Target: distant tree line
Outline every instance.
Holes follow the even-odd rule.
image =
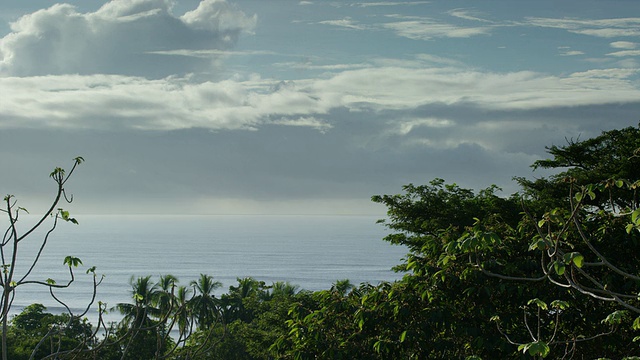
[[[182,287],[176,278],[168,274],[155,281],[150,277],[132,278],[132,301],[108,309],[100,303],[100,311],[118,311],[123,320],[116,324],[92,324],[72,314],[52,315],[41,305],[33,304],[6,324],[3,330],[3,351],[12,359],[33,358],[118,359],[534,359],[640,359],[640,148],[640,126],[608,131],[588,140],[570,139],[566,145],[547,147],[550,159],[535,161],[533,168],[556,169],[556,175],[537,179],[515,178],[521,191],[504,198],[495,186],[475,192],[437,178],[425,185],[405,185],[401,194],[373,196],[373,201],[387,206],[387,219],[379,221],[393,232],[383,240],[407,248],[407,256],[394,270],[405,273],[401,281],[353,285],[347,280],[337,280],[330,289],[312,292],[281,282],[268,285],[253,278],[244,278],[218,298],[213,292],[221,285],[207,274]],[[5,297],[16,288],[4,280]],[[58,211],[57,216],[69,219],[69,215]]]

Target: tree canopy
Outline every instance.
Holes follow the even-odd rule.
[[[268,285],[252,278],[238,279],[238,284],[218,298],[213,291],[221,285],[205,273],[187,287],[178,286],[178,279],[167,274],[156,283],[146,276],[131,282],[133,303],[117,304],[125,319],[102,339],[74,345],[73,341],[89,337],[85,323],[77,323],[64,334],[74,349],[104,358],[223,359],[468,359],[585,358],[638,359],[640,355],[640,175],[640,126],[608,131],[588,140],[568,139],[566,145],[546,148],[551,158],[537,161],[531,166],[558,171],[553,175],[536,179],[515,178],[521,191],[505,197],[495,185],[476,192],[438,178],[423,185],[407,184],[400,194],[372,196],[372,200],[387,207],[387,217],[379,222],[392,231],[384,240],[407,249],[407,256],[394,269],[405,274],[400,281],[353,285],[346,279],[336,281],[330,289],[310,293],[284,281]],[[60,319],[45,314],[42,306],[34,305],[15,318],[6,333],[29,339],[40,337],[44,325]]]

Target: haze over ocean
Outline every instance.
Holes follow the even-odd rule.
[[[129,281],[131,277],[152,275],[156,281],[160,275],[169,274],[177,276],[181,285],[187,285],[203,272],[224,283],[218,294],[226,293],[229,286],[237,283],[236,278],[252,277],[270,284],[277,281],[288,281],[307,290],[328,289],[335,280],[349,278],[353,284],[368,282],[375,284],[381,281],[398,279],[402,276],[389,270],[407,253],[405,248],[391,245],[381,239],[389,232],[381,225],[376,224],[377,216],[240,215],[175,216],[142,215],[123,216],[77,216],[79,226],[61,222],[51,236],[39,263],[30,279],[43,281],[51,277],[60,285],[69,278],[68,269],[62,264],[66,255],[78,256],[84,264],[76,270],[77,281],[69,288],[56,293],[75,310],[84,307],[91,298],[90,276],[84,273],[89,267],[96,266],[96,273],[105,275],[95,300],[106,302],[109,308],[119,302],[131,302]],[[13,309],[15,313],[31,303],[42,303],[54,313],[61,310],[44,288],[28,285],[17,288]],[[21,265],[26,266],[41,238],[40,233],[24,242],[20,251],[23,261]],[[22,217],[21,224],[31,223],[35,218]],[[92,310],[88,320],[94,321],[96,312]],[[111,319],[117,318],[117,314],[112,314]]]

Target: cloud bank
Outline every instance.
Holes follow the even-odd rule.
[[[256,15],[248,16],[225,1],[217,0],[203,0],[197,8],[180,16],[174,16],[171,12],[171,2],[164,0],[120,0],[108,2],[95,12],[79,13],[74,6],[67,4],[58,4],[21,17],[11,25],[12,32],[0,40],[0,74],[8,76],[62,75],[67,74],[114,74],[160,78],[172,75],[215,70],[212,61],[193,58],[172,58],[154,55],[153,52],[181,49],[198,50],[227,50],[234,46],[240,34],[254,31],[257,19]]]
[[[258,19],[224,0],[207,0],[179,15],[171,2],[159,0],[114,0],[92,12],[82,12],[69,4],[58,4],[20,17],[0,41],[0,138],[2,159],[12,159],[0,182],[9,183],[11,171],[35,163],[46,166],[77,155],[86,156],[89,170],[84,193],[108,194],[116,207],[127,199],[142,199],[146,202],[181,201],[204,212],[222,198],[224,203],[286,201],[336,200],[368,202],[369,195],[399,191],[402,184],[442,177],[468,187],[509,184],[512,175],[530,175],[529,164],[544,156],[544,145],[563,144],[566,138],[595,136],[602,130],[629,126],[640,110],[640,89],[637,84],[640,69],[631,62],[617,62],[638,55],[635,39],[603,37],[607,31],[633,35],[634,19],[588,21],[571,19],[528,18],[520,21],[496,20],[494,15],[471,9],[454,9],[432,14],[399,14],[394,12],[419,10],[432,4],[421,1],[349,3],[337,14],[333,3],[300,1],[300,9],[330,8],[333,12],[286,24],[359,41],[362,37],[376,44],[378,37],[409,45],[412,52],[400,55],[385,53],[334,58],[343,48],[330,54],[300,54],[257,47],[238,48],[244,39],[260,35]],[[535,71],[523,67],[510,71],[469,64],[472,59],[434,50],[443,43],[467,46],[478,40],[485,44],[507,27],[526,31],[545,28],[606,39],[598,69],[585,62],[575,69],[555,72]],[[564,40],[549,46],[549,55],[560,61],[584,61],[594,48]],[[245,66],[239,71],[221,71],[236,60]],[[358,11],[380,11],[374,16],[358,16]],[[29,191],[37,186],[29,182],[17,184]]]

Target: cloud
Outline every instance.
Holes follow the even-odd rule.
[[[196,58],[184,58],[180,61],[155,55],[154,51],[168,51],[182,49],[195,50],[229,50],[236,42],[241,33],[251,33],[256,23],[256,16],[247,16],[223,0],[203,0],[196,9],[177,17],[172,15],[169,1],[160,0],[116,0],[108,2],[95,12],[81,13],[73,6],[66,4],[57,4],[45,9],[23,16],[11,25],[11,32],[0,40],[0,74],[18,76],[75,74],[120,74],[157,78],[206,69],[213,70],[211,60]]]
[[[565,29],[570,32],[580,34],[605,38],[635,36],[640,36],[640,18],[597,19],[547,18],[541,18],[531,17],[526,19],[525,25],[549,28]]]
[[[359,24],[351,19],[350,17],[345,17],[345,18],[337,20],[330,20],[320,21],[319,24],[329,25],[347,28],[349,29],[360,30],[364,30],[366,27],[363,25]]]
[[[501,73],[490,73],[454,66],[432,67],[405,67],[384,65],[359,68],[336,69],[324,78],[281,82],[254,76],[248,78],[193,83],[188,77],[174,77],[155,79],[117,75],[55,75],[36,77],[0,77],[0,92],[4,95],[0,107],[1,128],[126,129],[174,131],[182,129],[239,130],[254,130],[270,124],[301,126],[327,132],[333,131],[327,120],[332,112],[340,110],[372,113],[391,112],[389,116],[407,118],[404,113],[440,104],[453,108],[465,103],[486,111],[530,111],[557,107],[633,103],[640,99],[640,92],[633,81],[639,70],[626,68],[593,70],[560,77],[525,71]],[[417,118],[439,118],[433,116]]]
[[[577,72],[570,75],[571,78],[596,79],[610,80],[617,79],[622,80],[630,78],[636,74],[640,73],[640,69],[616,68],[610,69],[595,69],[582,72]]]
[[[321,133],[325,133],[334,126],[322,120],[317,119],[313,117],[301,117],[296,119],[283,118],[273,121],[272,124],[289,126],[293,126],[308,127],[319,130]]]
[[[277,67],[284,68],[290,68],[308,70],[338,71],[343,71],[345,70],[372,67],[372,65],[367,63],[340,64],[315,64],[310,61],[305,62],[292,62],[274,63],[273,65]]]
[[[623,50],[625,51],[619,51],[606,54],[609,56],[621,57],[634,56],[640,56],[640,50]]]
[[[486,35],[490,33],[492,27],[468,27],[460,26],[438,21],[430,18],[422,17],[410,17],[395,15],[390,15],[389,18],[398,18],[402,21],[392,21],[379,25],[383,28],[391,30],[400,36],[416,40],[430,40],[434,38],[467,38],[480,35]]]
[[[428,4],[432,1],[396,1],[392,2],[388,1],[386,2],[370,2],[350,4],[351,6],[366,7],[390,6],[416,5]]]
[[[257,50],[247,51],[240,51],[218,50],[213,49],[211,50],[201,50],[179,49],[174,50],[158,51],[149,51],[148,54],[180,56],[203,58],[213,58],[235,56],[250,56],[273,55],[283,55],[272,51]]]
[[[454,9],[447,12],[450,15],[459,18],[467,20],[481,22],[490,23],[494,23],[493,21],[489,20],[483,18],[484,14],[478,11],[469,9]]]
[[[634,49],[637,47],[637,43],[626,41],[618,41],[610,43],[610,45],[612,48],[623,49]]]
[[[570,47],[563,46],[558,48],[560,52],[560,56],[573,56],[584,55],[584,52],[576,50],[570,50]]]

